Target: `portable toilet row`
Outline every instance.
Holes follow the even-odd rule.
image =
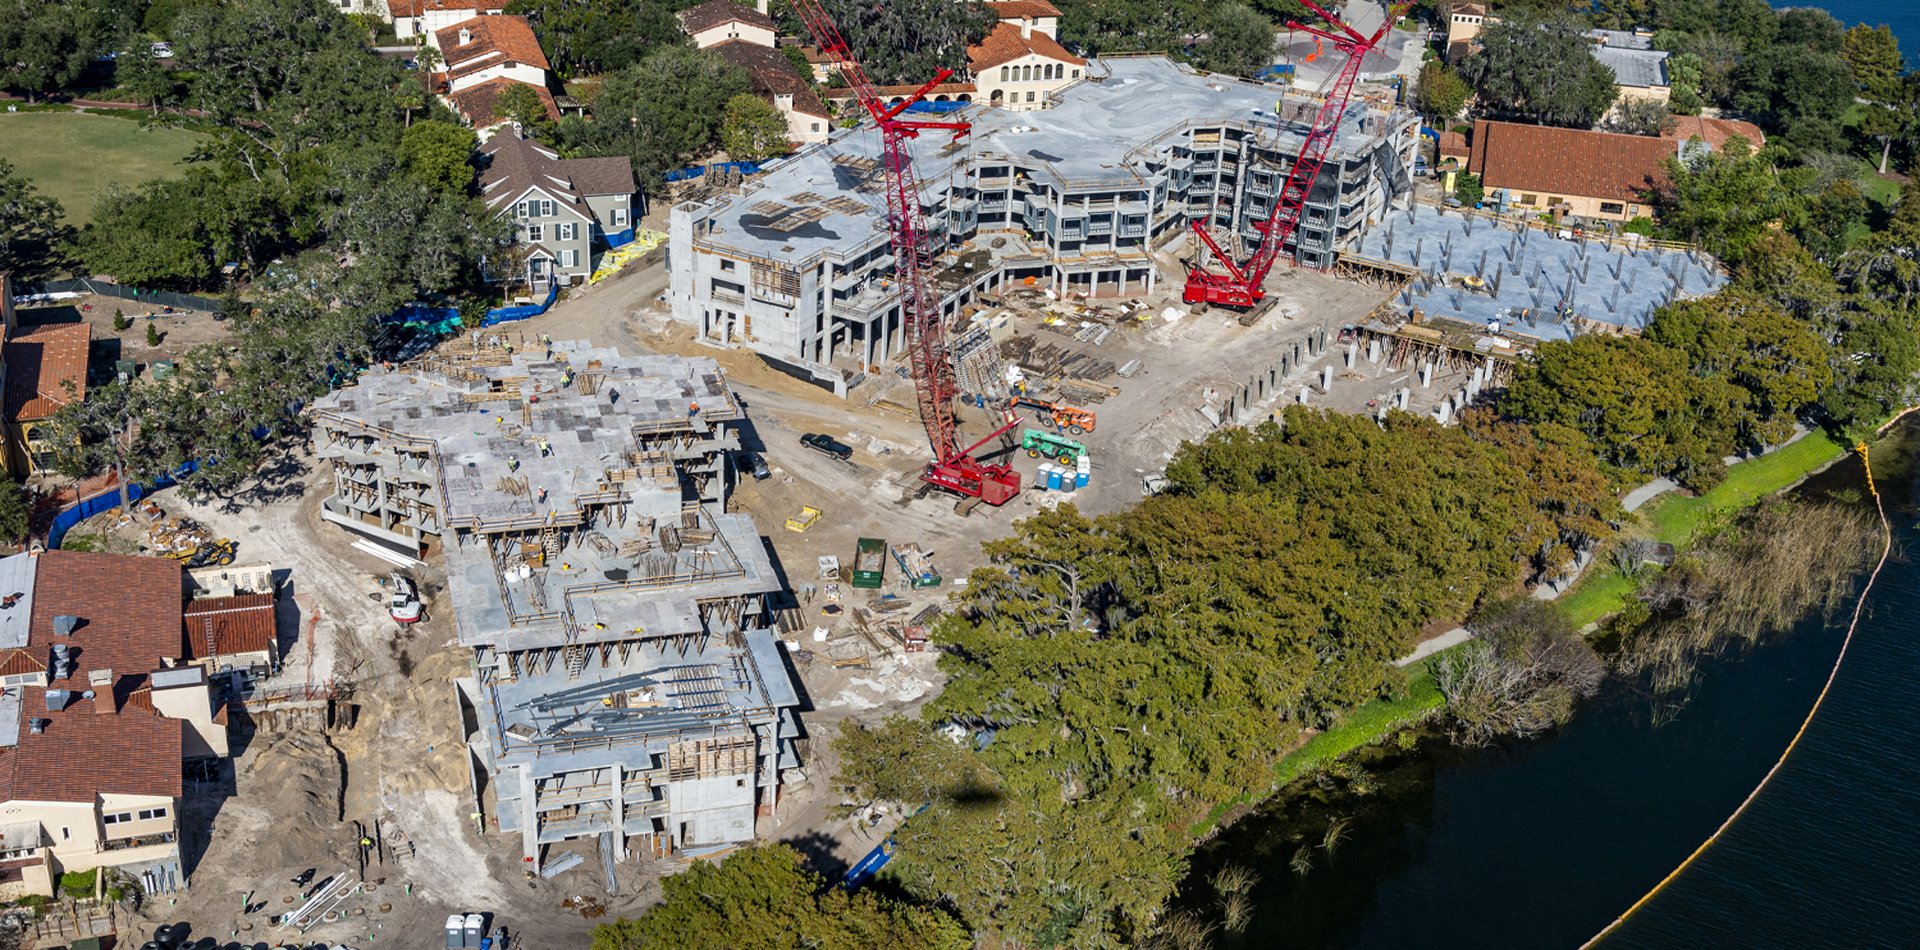
[[[1090,457],[1083,452],[1072,465],[1049,463],[1042,463],[1038,468],[1036,485],[1051,491],[1071,492],[1089,486],[1091,473]]]

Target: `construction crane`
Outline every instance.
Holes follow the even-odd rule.
[[[1324,40],[1348,57],[1318,111],[1268,219],[1255,227],[1263,239],[1245,265],[1237,265],[1209,233],[1210,217],[1194,220],[1191,230],[1226,272],[1218,274],[1207,269],[1207,254],[1201,254],[1190,271],[1183,295],[1184,302],[1250,310],[1265,297],[1264,281],[1284,247],[1297,228],[1307,200],[1336,136],[1364,59],[1412,4],[1410,0],[1397,0],[1387,12],[1381,27],[1369,37],[1361,34],[1311,0],[1299,0],[1332,28],[1324,29],[1289,20],[1288,27],[1315,36],[1317,51]],[[1276,108],[1275,123],[1285,122]]]
[[[899,117],[952,73],[942,68],[935,77],[891,107],[887,106],[818,0],[791,0],[821,52],[836,61],[841,75],[880,130],[883,145],[889,227],[918,408],[935,456],[921,476],[929,484],[998,507],[1019,493],[1022,476],[1009,465],[984,463],[972,454],[1019,423],[1019,417],[1010,412],[1001,426],[983,440],[962,449],[957,441],[953,402],[958,390],[946,345],[946,330],[937,299],[931,293],[925,272],[932,260],[922,223],[918,189],[908,143],[924,130],[948,131],[956,142],[967,134],[971,124],[959,121],[928,121]]]

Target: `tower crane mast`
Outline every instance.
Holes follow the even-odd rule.
[[[970,123],[901,118],[908,108],[953,74],[947,68],[896,104],[888,107],[818,0],[790,0],[821,52],[835,61],[842,76],[879,129],[882,139],[889,227],[918,408],[935,456],[922,475],[931,485],[999,506],[1019,493],[1022,476],[1008,464],[980,462],[972,453],[1019,422],[1011,412],[996,432],[963,449],[957,441],[953,402],[958,390],[946,344],[946,329],[937,299],[930,290],[926,272],[934,256],[927,244],[909,142],[925,131],[947,131],[956,141],[968,134]]]
[[[1226,273],[1208,271],[1205,254],[1200,255],[1188,276],[1183,295],[1185,302],[1243,309],[1255,307],[1265,296],[1263,284],[1284,246],[1296,231],[1308,199],[1336,136],[1364,59],[1412,4],[1410,0],[1397,0],[1387,12],[1383,25],[1370,36],[1361,34],[1311,0],[1299,1],[1329,25],[1330,29],[1289,22],[1287,26],[1333,44],[1347,58],[1317,112],[1268,219],[1255,225],[1263,240],[1245,264],[1236,264],[1209,232],[1210,217],[1192,221],[1193,233]],[[1275,122],[1284,122],[1276,108]]]

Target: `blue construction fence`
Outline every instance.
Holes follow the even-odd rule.
[[[121,507],[122,494],[117,488],[83,500],[61,511],[54,516],[49,530],[46,544],[49,549],[60,548],[66,534],[75,526],[92,516]],[[162,476],[149,485],[131,484],[126,487],[125,497],[130,502],[136,502],[156,491],[176,484],[177,477],[190,473],[197,468],[197,463],[189,462],[170,476]]]
[[[380,322],[421,326],[443,334],[450,334],[461,329],[459,310],[453,307],[438,307],[421,304],[408,304]],[[553,283],[544,299],[536,303],[490,309],[482,323],[483,327],[526,319],[546,312],[557,301],[558,285]]]
[[[630,226],[625,230],[617,232],[605,233],[604,238],[608,249],[615,249],[632,242],[635,237],[635,228]]]
[[[741,174],[753,174],[761,171],[761,163],[756,161],[734,161],[692,166],[666,173],[664,179],[669,182],[688,180],[700,177],[710,172],[714,173],[737,172]]]

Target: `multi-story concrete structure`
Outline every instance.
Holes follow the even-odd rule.
[[[473,674],[458,683],[480,808],[498,831],[520,834],[527,857],[539,860],[546,845],[595,838],[612,851],[697,852],[753,839],[757,815],[777,807],[782,770],[797,766],[797,692],[770,624],[768,597],[781,585],[750,518],[723,512],[742,411],[713,360],[667,356],[625,357],[583,344],[560,342],[543,354],[480,348],[370,375],[316,404],[316,455],[334,467],[335,494],[325,501],[322,517],[387,543],[442,551],[459,640],[473,651]]]
[[[1046,112],[1016,113],[975,104],[961,114],[974,125],[960,142],[923,134],[912,146],[934,263],[933,275],[944,311],[951,316],[981,292],[1026,279],[1071,295],[1119,296],[1143,293],[1156,284],[1152,250],[1183,235],[1193,220],[1211,220],[1222,242],[1251,247],[1290,169],[1319,103],[1301,96],[1275,100],[1274,87],[1199,74],[1159,57],[1090,63],[1091,77],[1059,92]],[[743,193],[680,203],[669,214],[673,314],[711,345],[745,346],[840,393],[851,375],[891,359],[902,347],[899,300],[886,221],[879,136],[863,127],[773,165]],[[1354,99],[1287,253],[1308,266],[1325,266],[1405,189],[1416,136],[1414,116]]]

